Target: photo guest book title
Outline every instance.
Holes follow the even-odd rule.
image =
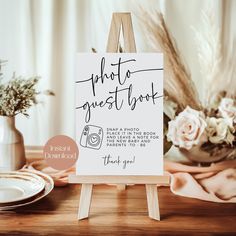
[[[163,55],[158,53],[95,53],[78,53],[76,60],[76,78],[75,82],[76,96],[76,140],[79,147],[79,158],[77,162],[77,175],[163,175]]]

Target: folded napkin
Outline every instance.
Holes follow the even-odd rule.
[[[232,160],[224,161],[217,163],[213,163],[208,167],[200,167],[187,165],[170,161],[165,160],[164,166],[166,172],[170,175],[171,179],[170,184],[170,188],[173,193],[178,195],[188,197],[195,198],[207,201],[226,203],[236,203],[236,160]]]

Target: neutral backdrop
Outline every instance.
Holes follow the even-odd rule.
[[[39,85],[39,90],[52,89],[56,93],[56,97],[40,98],[45,103],[30,109],[30,118],[28,119],[20,115],[17,118],[17,127],[23,132],[26,145],[44,145],[49,138],[57,134],[66,134],[75,138],[74,117],[74,57],[76,52],[90,52],[92,46],[99,52],[105,52],[106,43],[111,19],[112,12],[132,12],[133,21],[137,47],[138,52],[152,52],[149,41],[145,36],[143,28],[140,23],[140,9],[143,8],[150,12],[157,10],[163,13],[169,28],[177,43],[192,74],[194,80],[201,96],[205,78],[200,73],[196,47],[194,43],[194,35],[192,26],[202,31],[206,30],[202,27],[200,17],[201,11],[210,8],[215,16],[215,23],[223,30],[222,43],[226,52],[236,37],[236,28],[233,24],[236,19],[236,0],[165,0],[80,0],[0,0],[0,58],[9,60],[8,64],[3,68],[7,81],[14,70],[19,75],[30,76],[39,74],[42,78]]]

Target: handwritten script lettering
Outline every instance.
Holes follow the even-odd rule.
[[[100,70],[98,74],[93,74],[87,79],[76,81],[76,83],[78,86],[82,83],[89,83],[91,87],[91,91],[94,98],[94,101],[86,101],[81,105],[77,106],[76,109],[83,109],[85,112],[85,122],[88,123],[92,116],[92,109],[107,107],[109,109],[115,109],[118,111],[122,109],[124,105],[128,105],[131,110],[135,110],[138,103],[149,102],[155,103],[157,99],[163,97],[163,94],[159,94],[155,85],[154,82],[151,82],[149,91],[142,94],[133,95],[134,85],[135,78],[135,74],[146,73],[153,71],[159,71],[164,69],[162,68],[152,68],[133,70],[126,67],[130,66],[133,69],[135,65],[136,59],[132,58],[133,59],[123,60],[120,56],[117,63],[110,63],[110,73],[106,72],[106,61],[105,57],[102,57],[100,63]],[[111,91],[108,91],[108,95],[106,99],[102,99],[97,100],[97,85],[104,85],[108,81],[114,81],[115,85]],[[124,65],[126,68],[125,70]]]

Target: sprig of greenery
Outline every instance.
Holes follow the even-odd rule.
[[[52,91],[48,90],[42,92],[38,91],[37,92],[36,86],[40,78],[40,77],[37,76],[28,78],[28,79],[21,77],[17,77],[13,74],[12,78],[8,82],[4,84],[2,83],[2,79],[0,81],[0,115],[3,116],[9,116],[11,117],[16,115],[20,113],[28,117],[29,116],[27,112],[28,109],[34,105],[38,104],[37,96],[40,94],[51,95],[55,95]],[[0,77],[2,78],[1,67],[2,63],[4,62],[0,60]]]

